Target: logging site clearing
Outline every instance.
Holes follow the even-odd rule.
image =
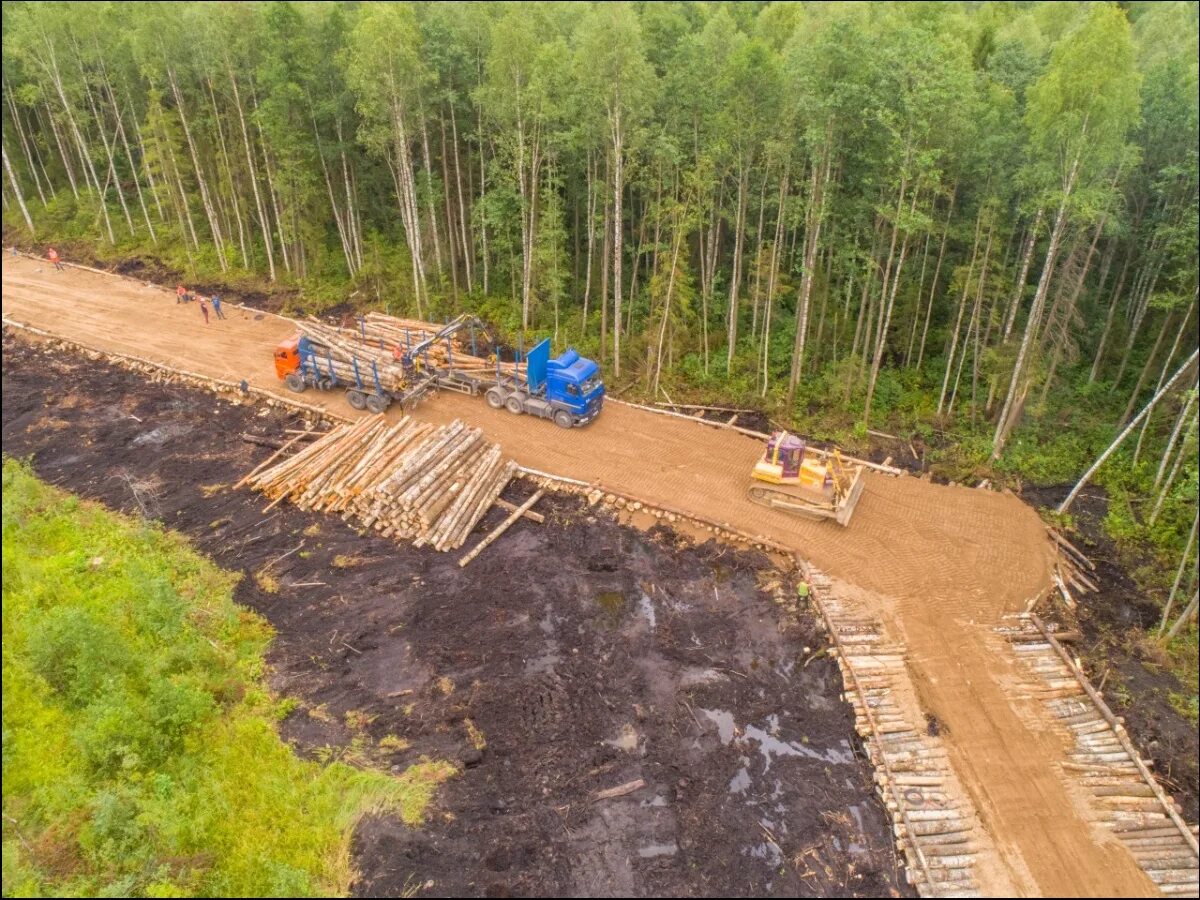
[[[81,267],[55,271],[38,259],[4,258],[4,451],[63,489],[165,522],[224,567],[246,573],[235,599],[263,614],[278,632],[270,654],[272,688],[304,702],[280,727],[301,753],[392,739],[393,754],[364,750],[365,764],[388,766],[417,753],[452,760],[462,771],[439,791],[429,826],[415,832],[383,816],[360,822],[355,837],[356,894],[661,895],[667,894],[1113,896],[1195,893],[1195,836],[1065,650],[1056,582],[1089,583],[1091,561],[1049,533],[1035,509],[1011,493],[943,484],[869,467],[849,528],[753,504],[744,486],[765,445],[750,434],[613,401],[588,426],[565,429],[450,392],[375,416],[313,393],[291,394],[274,372],[272,351],[296,332],[289,319],[226,301],[227,318],[209,325],[162,287]],[[234,387],[218,400],[199,385],[206,381]],[[812,587],[814,604],[796,598],[801,581]]]

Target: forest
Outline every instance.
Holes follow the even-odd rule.
[[[42,249],[49,241],[99,260],[154,259],[182,277],[286,292],[293,312],[368,308],[437,319],[471,309],[518,341],[545,335],[599,359],[612,394],[752,407],[808,434],[861,446],[875,433],[893,434],[952,479],[1014,478],[1045,485],[1072,484],[1119,433],[1128,435],[1095,478],[1108,495],[1107,531],[1146,556],[1144,580],[1182,609],[1196,593],[1197,385],[1198,8],[1196,3],[719,3],[41,3],[3,3],[4,224],[7,241]]]

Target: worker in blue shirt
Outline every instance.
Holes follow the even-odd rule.
[[[218,319],[225,319],[222,309],[220,297],[214,294],[210,298],[212,303],[213,309]]]

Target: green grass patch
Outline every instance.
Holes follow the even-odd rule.
[[[5,460],[3,475],[3,895],[212,896],[308,896],[346,893],[353,875],[348,844],[354,824],[366,813],[386,810],[418,825],[438,784],[455,772],[448,763],[423,761],[395,777],[338,763],[324,765],[299,759],[274,730],[280,707],[262,683],[263,655],[272,635],[266,621],[231,600],[237,575],[222,571],[192,551],[182,537],[108,512],[43,484],[16,462]]]

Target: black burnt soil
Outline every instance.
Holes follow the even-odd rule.
[[[278,438],[303,424],[295,414],[229,402],[194,388],[151,382],[136,373],[5,335],[3,373],[3,448],[47,481],[126,513],[150,516],[186,535],[221,567],[243,573],[235,599],[265,616],[277,632],[268,655],[273,689],[298,701],[280,730],[301,754],[399,770],[426,757],[452,760],[460,771],[439,790],[424,826],[414,830],[389,817],[370,817],[359,824],[353,844],[358,895],[556,896],[911,895],[899,873],[886,818],[854,735],[853,718],[811,612],[790,602],[793,587],[768,558],[712,542],[696,546],[664,529],[638,532],[574,496],[550,494],[539,504],[547,523],[519,522],[464,570],[457,557],[357,533],[339,518],[276,505],[232,484],[272,451],[241,440],[243,432]],[[494,509],[470,540],[471,545],[503,515]],[[532,488],[517,481],[506,496],[516,502]],[[630,792],[600,800],[599,792],[623,786]]]

